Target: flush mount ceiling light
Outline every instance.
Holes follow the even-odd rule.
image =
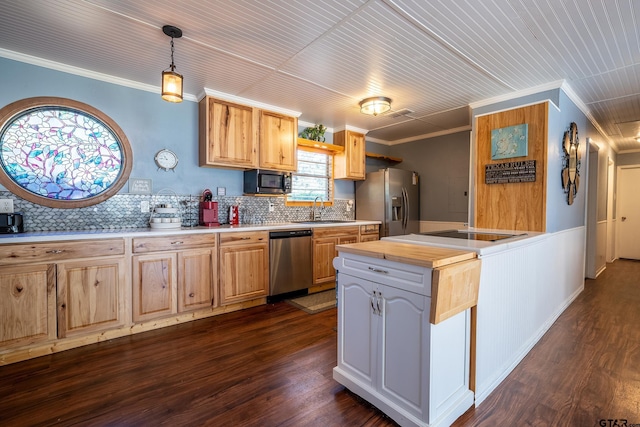
[[[369,115],[377,116],[379,114],[385,113],[391,109],[391,99],[386,97],[371,97],[362,100],[359,105],[361,113]]]
[[[183,76],[175,72],[174,57],[174,43],[173,39],[182,37],[182,31],[178,28],[173,26],[165,25],[162,29],[165,34],[171,38],[171,61],[170,68],[163,71],[162,74],[162,98],[166,101],[178,103],[183,101]]]

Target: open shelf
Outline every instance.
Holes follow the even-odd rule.
[[[370,158],[387,161],[391,162],[398,163],[402,162],[404,160],[402,158],[390,156],[379,154],[378,153],[366,152],[365,155]]]

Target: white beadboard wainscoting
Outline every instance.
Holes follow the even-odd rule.
[[[516,366],[539,340],[558,317],[580,293],[584,288],[585,254],[585,227],[579,227],[555,233],[549,233],[526,244],[507,250],[482,256],[482,267],[477,312],[476,387],[476,407],[484,400]]]

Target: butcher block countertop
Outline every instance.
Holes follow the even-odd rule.
[[[463,261],[476,258],[477,254],[471,251],[400,243],[382,240],[340,245],[336,246],[337,252],[343,252],[375,258],[385,259],[391,261],[431,268],[436,268]]]

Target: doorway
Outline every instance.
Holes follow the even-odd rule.
[[[621,258],[640,260],[640,246],[638,243],[640,240],[640,197],[638,197],[637,185],[640,180],[640,165],[634,165],[632,166],[622,166],[618,168],[618,182],[617,215],[620,219],[617,224],[618,238],[618,257]]]

